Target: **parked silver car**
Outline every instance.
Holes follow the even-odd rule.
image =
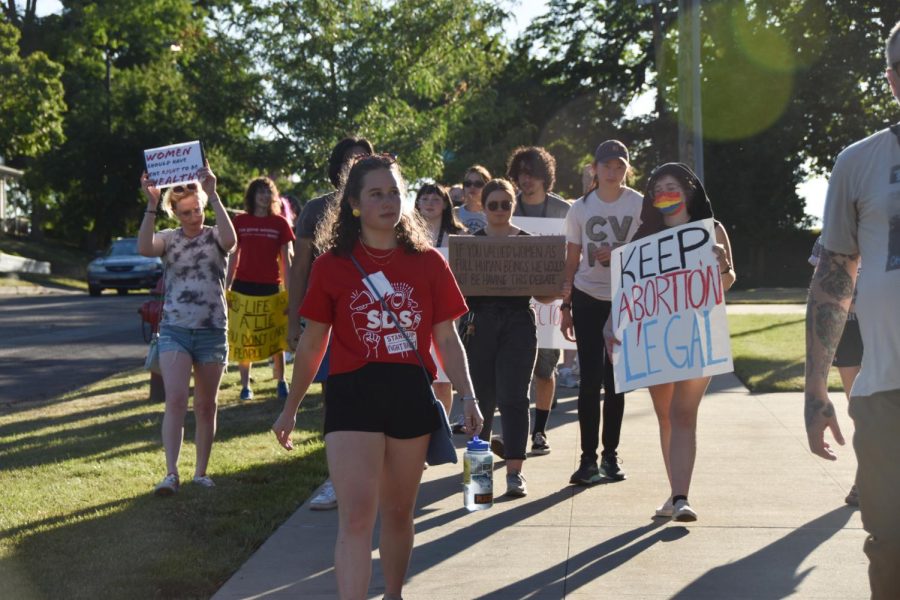
[[[154,287],[162,274],[162,263],[159,257],[148,258],[139,254],[137,250],[137,238],[123,238],[113,241],[104,253],[90,263],[87,268],[87,279],[90,296],[99,296],[104,288],[116,289],[120,295],[128,294],[128,290],[139,289],[150,289]]]

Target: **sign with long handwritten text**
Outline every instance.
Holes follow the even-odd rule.
[[[236,362],[253,362],[263,360],[281,351],[288,349],[287,338],[288,319],[286,311],[288,305],[287,292],[283,291],[269,296],[250,296],[229,290],[227,294],[228,308],[228,330],[229,360]]]
[[[144,150],[144,159],[149,178],[160,188],[170,187],[196,180],[196,172],[204,166],[202,149],[199,141],[176,144]]]
[[[715,243],[714,220],[707,219],[671,228],[613,250],[611,262],[612,288],[612,323],[615,336],[622,344],[614,346],[613,361],[617,393],[651,385],[679,381],[733,371],[723,286],[713,247]]]
[[[521,236],[499,237],[477,236],[454,236],[449,237],[449,264],[463,294],[471,296],[555,296],[561,293],[566,247],[564,236]]]

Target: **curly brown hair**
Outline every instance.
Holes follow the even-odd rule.
[[[535,178],[543,181],[547,192],[552,191],[555,184],[556,160],[545,148],[533,146],[527,147],[522,146],[513,150],[510,156],[507,169],[507,178],[517,185],[519,175],[525,172]]]
[[[361,220],[352,214],[351,198],[358,202],[364,186],[365,176],[371,172],[383,169],[393,171],[399,183],[401,197],[406,197],[406,186],[396,159],[388,154],[359,156],[351,165],[343,185],[337,192],[336,201],[330,204],[321,224],[317,229],[315,244],[320,253],[330,251],[339,256],[349,256],[359,239],[361,231]],[[432,248],[424,219],[414,210],[402,210],[400,219],[395,229],[398,244],[408,253],[420,253]]]
[[[280,195],[276,185],[273,180],[267,177],[257,177],[249,183],[244,196],[244,207],[247,213],[253,214],[256,206],[255,198],[258,191],[267,188],[271,193],[271,201],[267,213],[268,215],[281,214],[280,199]]]

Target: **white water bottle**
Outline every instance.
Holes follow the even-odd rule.
[[[467,443],[463,461],[464,465],[463,479],[464,507],[470,511],[483,510],[490,508],[493,503],[493,482],[492,478],[493,458],[488,442],[481,440],[476,436]]]

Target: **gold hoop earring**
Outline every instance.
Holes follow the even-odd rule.
[[[359,218],[361,214],[358,208],[353,208],[351,212],[352,214],[355,218]]]

